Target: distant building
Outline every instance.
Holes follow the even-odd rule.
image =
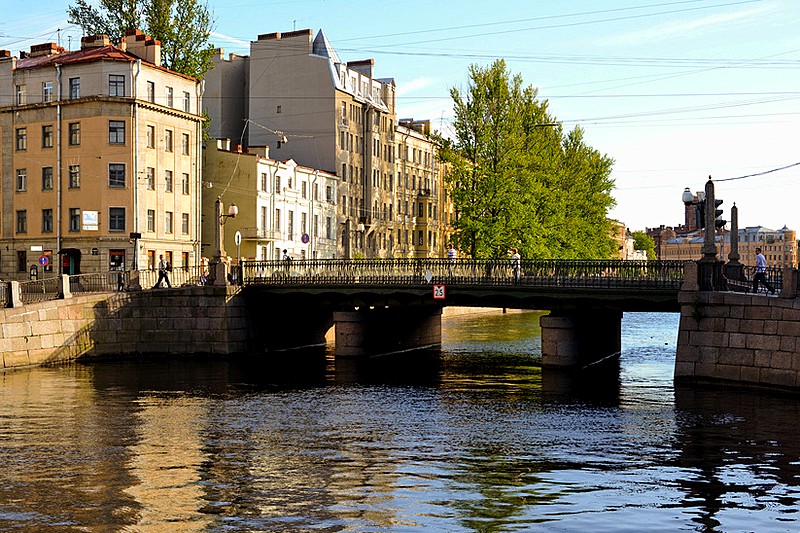
[[[617,246],[617,253],[614,258],[625,260],[634,260],[641,261],[648,260],[646,250],[639,250],[635,249],[635,241],[627,227],[622,223],[618,221],[612,221],[613,225],[613,238]]]
[[[770,267],[798,267],[798,249],[795,230],[791,230],[784,226],[779,230],[773,230],[759,226],[739,229],[738,234],[738,242],[739,262],[745,265],[755,266],[755,247],[761,247]],[[668,239],[663,247],[663,255],[660,259],[671,260],[694,261],[700,259],[703,255],[701,250],[705,239],[702,235],[686,235]],[[718,250],[720,260],[727,262],[731,250],[730,239],[730,231],[716,235],[715,240]]]
[[[200,139],[202,135],[201,86],[196,79],[168,70],[161,65],[161,43],[135,30],[116,46],[105,36],[83,37],[80,50],[69,52],[53,43],[38,44],[18,58],[0,50],[0,129],[2,136],[0,163],[2,207],[0,277],[18,279],[80,273],[153,267],[160,253],[174,266],[191,266],[199,261]]]

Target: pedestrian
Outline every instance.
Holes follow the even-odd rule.
[[[457,259],[457,252],[454,247],[452,243],[449,243],[447,252],[447,256],[448,260],[452,263],[455,263]]]
[[[162,280],[166,282],[168,288],[171,288],[171,284],[168,275],[168,271],[170,267],[169,262],[165,261],[162,254],[159,255],[158,272],[158,279],[156,283],[153,288],[160,288]]]
[[[765,257],[762,253],[762,249],[758,246],[756,249],[756,261],[755,274],[753,280],[753,292],[757,293],[759,289],[759,283],[760,283],[769,290],[770,294],[774,294],[774,289],[766,278],[766,273],[767,265]]]
[[[117,273],[117,291],[121,291],[120,292],[124,290],[124,272],[121,268]]]
[[[517,248],[511,248],[510,252],[511,254],[511,264],[515,283],[519,283],[521,279],[521,257],[518,252]]]

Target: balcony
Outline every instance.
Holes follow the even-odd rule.
[[[261,241],[268,240],[277,240],[281,238],[280,230],[270,229],[248,228],[242,228],[240,231],[243,239],[248,240],[257,240]]]

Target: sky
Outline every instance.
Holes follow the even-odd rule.
[[[683,190],[702,191],[710,175],[727,220],[734,202],[739,212],[739,227],[759,226],[800,230],[800,24],[800,0],[528,0],[488,2],[484,0],[378,2],[359,0],[208,0],[215,22],[211,42],[228,53],[247,54],[259,34],[306,29],[323,30],[343,61],[374,58],[377,78],[394,78],[397,88],[397,118],[430,119],[435,129],[448,134],[454,113],[450,88],[467,89],[469,68],[473,64],[485,67],[502,57],[512,73],[521,75],[524,85],[537,88],[539,100],[547,100],[551,115],[567,129],[582,127],[587,144],[615,161],[613,171],[615,207],[608,213],[633,231],[662,225],[675,226],[684,223]],[[0,22],[0,47],[15,55],[35,44],[54,41],[74,50],[79,46],[81,29],[66,22],[67,1],[41,0],[22,9],[18,1],[0,0],[4,15]]]

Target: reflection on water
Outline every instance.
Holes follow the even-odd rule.
[[[443,352],[376,358],[365,362],[337,361],[325,353],[287,354],[283,361],[204,359],[103,363],[0,373],[0,530],[33,531],[384,531],[797,531],[800,440],[793,426],[798,416],[798,399],[743,391],[672,388],[677,316],[659,314],[626,315],[620,366],[578,374],[541,371],[537,312],[452,319],[445,326]]]

